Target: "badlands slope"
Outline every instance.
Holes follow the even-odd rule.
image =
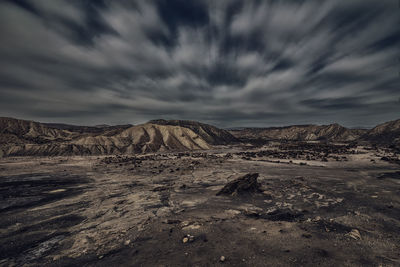
[[[236,139],[231,134],[226,131],[209,125],[192,122],[189,127],[182,126],[188,123],[178,121],[170,122],[166,121],[157,121],[160,123],[147,123],[130,127],[122,126],[118,128],[109,129],[109,127],[104,128],[104,131],[99,133],[77,131],[53,128],[37,122],[21,120],[9,118],[0,118],[0,155],[5,156],[38,156],[61,155],[91,155],[128,153],[126,154],[138,153],[208,149],[215,145],[222,145]]]

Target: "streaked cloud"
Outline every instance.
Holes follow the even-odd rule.
[[[138,123],[157,118],[198,120],[224,127],[235,126],[258,126],[338,122],[348,126],[371,126],[377,123],[398,118],[400,113],[399,50],[399,20],[397,2],[387,0],[275,1],[201,0],[79,1],[53,0],[23,1],[0,2],[0,56],[1,60],[0,79],[0,115],[44,121],[55,121],[82,124],[111,123]]]

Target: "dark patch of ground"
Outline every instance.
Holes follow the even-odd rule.
[[[51,250],[55,248],[58,242],[70,234],[66,229],[83,221],[86,218],[73,213],[79,208],[87,205],[87,203],[60,204],[55,208],[41,208],[48,204],[75,196],[84,192],[88,187],[91,180],[85,177],[73,175],[62,174],[34,173],[32,174],[26,174],[0,177],[0,225],[1,229],[13,229],[6,232],[1,231],[0,236],[0,260],[13,257],[18,257],[17,263],[22,265],[45,255]]]

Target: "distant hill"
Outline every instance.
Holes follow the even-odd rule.
[[[257,138],[262,138],[268,140],[282,140],[315,141],[319,140],[336,141],[352,141],[357,140],[360,136],[366,132],[366,130],[358,129],[348,129],[336,123],[335,124],[325,125],[298,125],[282,127],[260,128],[248,128],[230,131],[235,137],[240,138],[252,139]]]
[[[381,124],[375,127],[369,131],[364,134],[360,139],[364,140],[376,143],[395,144],[400,144],[400,119],[398,120],[392,121]]]
[[[82,126],[65,124],[57,123],[42,123],[43,125],[53,129],[66,130],[74,132],[83,133],[102,133],[108,131],[117,130],[123,130],[133,126],[133,125],[129,124],[123,125],[118,125],[112,126],[104,124],[100,125],[92,126]]]
[[[71,140],[76,134],[67,130],[62,130],[48,127],[43,124],[36,122],[32,121],[22,120],[11,118],[0,117],[0,144],[13,143],[19,144],[34,143],[47,143],[52,141],[61,140]]]

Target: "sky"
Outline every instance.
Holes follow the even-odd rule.
[[[400,8],[397,0],[289,0],[281,1],[241,0],[139,0],[135,1],[65,0],[2,0],[0,6],[0,115],[44,122],[58,122],[82,125],[140,123],[153,119],[176,119],[195,120],[223,127],[261,127],[300,124],[328,124],[336,122],[348,127],[371,127],[379,123],[400,118]]]

